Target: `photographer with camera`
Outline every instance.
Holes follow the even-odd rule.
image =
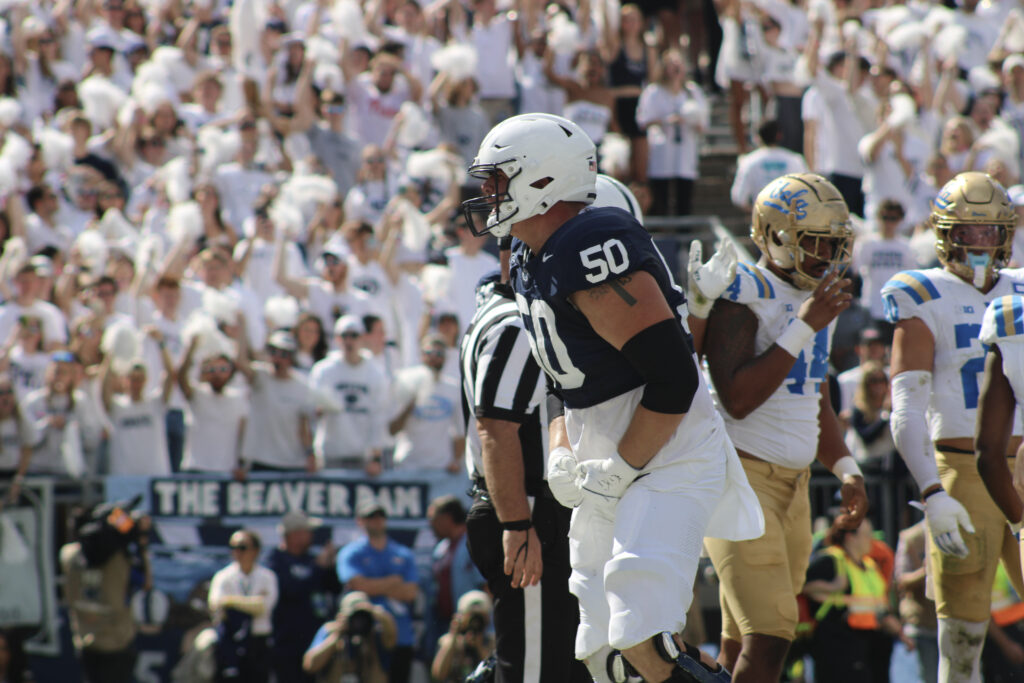
[[[137,498],[127,503],[105,503],[83,513],[75,520],[74,541],[62,547],[59,556],[64,576],[64,591],[69,613],[73,642],[80,659],[85,680],[89,683],[117,683],[134,681],[134,669],[137,653],[135,643],[137,628],[128,600],[132,589],[150,583],[148,555],[146,551],[151,523],[148,516],[131,510],[140,502]]]
[[[394,618],[383,607],[373,604],[366,592],[352,591],[343,597],[336,619],[321,625],[303,659],[303,669],[308,673],[316,675],[317,681],[324,683],[346,683],[350,681],[364,683],[387,683],[388,677],[383,665],[381,656],[395,647],[397,640],[397,629]]]
[[[431,673],[434,680],[449,683],[461,683],[476,670],[479,664],[490,657],[495,647],[493,634],[489,630],[491,615],[492,601],[485,592],[478,590],[471,590],[461,596],[458,601],[457,610],[452,618],[449,632],[440,638],[438,650],[432,662]]]

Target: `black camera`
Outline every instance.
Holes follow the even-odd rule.
[[[486,618],[483,615],[475,613],[470,615],[466,624],[463,629],[463,633],[481,634],[486,630],[487,622]]]
[[[366,609],[356,609],[347,618],[347,633],[351,639],[359,638],[364,639],[372,633],[375,623],[375,618],[372,612]]]

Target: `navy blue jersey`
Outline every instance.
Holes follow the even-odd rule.
[[[584,408],[597,404],[643,385],[645,381],[621,353],[597,334],[584,316],[570,302],[570,295],[638,271],[646,271],[652,275],[687,336],[685,296],[676,284],[662,256],[648,233],[630,214],[618,208],[606,207],[585,210],[561,226],[546,242],[539,253],[534,255],[524,243],[515,240],[511,260],[511,279],[520,313],[525,323],[534,356],[569,408]]]

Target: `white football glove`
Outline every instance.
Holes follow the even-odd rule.
[[[569,508],[578,506],[583,501],[583,495],[578,483],[578,473],[579,465],[572,451],[564,446],[560,446],[551,451],[548,458],[547,477],[548,486],[557,501],[562,505]]]
[[[734,280],[739,256],[731,239],[724,241],[708,261],[702,264],[702,243],[698,240],[692,240],[689,249],[689,259],[687,267],[687,303],[689,315],[706,320],[714,303]]]
[[[934,541],[938,548],[944,553],[963,558],[968,556],[969,551],[961,535],[959,527],[963,527],[968,533],[975,533],[975,529],[972,524],[968,513],[961,503],[954,499],[946,491],[940,491],[929,496],[924,505],[927,523]]]

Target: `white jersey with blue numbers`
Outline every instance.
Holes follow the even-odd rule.
[[[807,468],[816,457],[819,433],[819,409],[821,385],[826,379],[833,332],[836,325],[834,321],[815,335],[801,351],[787,377],[769,398],[744,418],[737,420],[721,409],[730,438],[736,447],[769,462],[796,469]],[[744,305],[754,313],[758,322],[754,353],[761,355],[777,340],[796,317],[800,306],[811,294],[780,278],[764,267],[751,263],[740,263],[737,268],[736,277],[720,298]]]
[[[973,437],[981,382],[984,370],[986,349],[979,337],[986,308],[994,299],[1013,294],[1024,294],[1024,271],[1006,269],[999,271],[999,278],[991,291],[984,293],[955,275],[941,268],[905,271],[894,276],[882,289],[886,319],[893,324],[916,317],[928,327],[934,339],[933,383],[928,415],[930,436],[932,440]],[[1019,421],[1014,428],[1014,435],[1021,434]]]
[[[1007,295],[994,299],[989,305],[984,316],[979,337],[983,344],[997,346],[1002,359],[1002,370],[1009,382],[1017,403],[1016,420],[1017,434],[1024,415],[1024,295]]]

